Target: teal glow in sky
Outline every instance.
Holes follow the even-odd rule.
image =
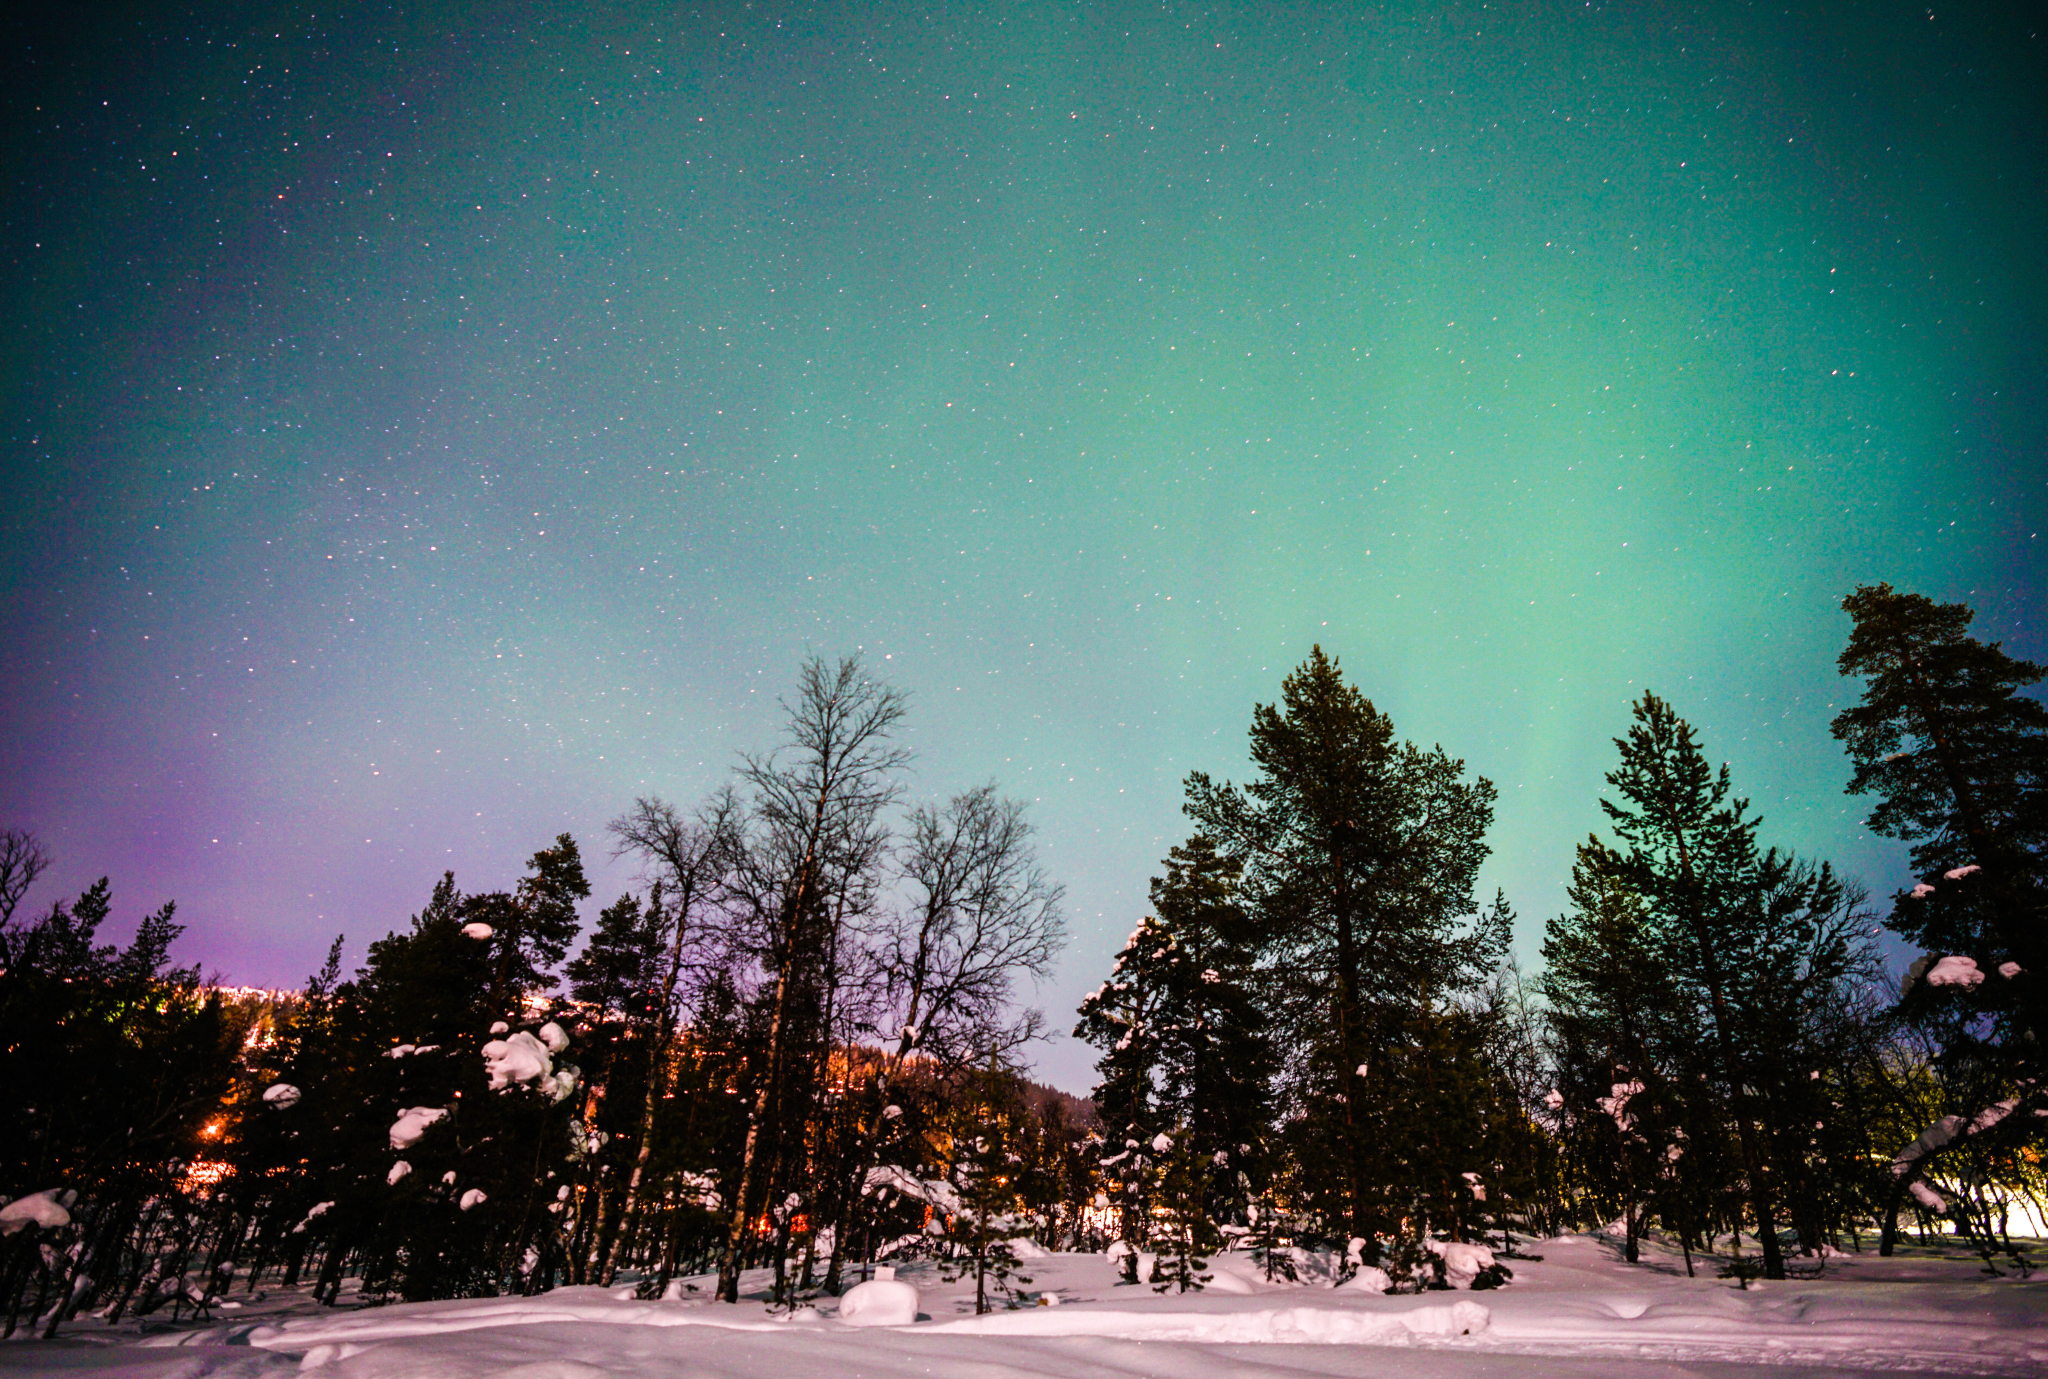
[[[50,894],[111,873],[122,917],[178,898],[187,956],[253,982],[294,982],[344,929],[350,958],[420,905],[443,867],[472,889],[507,885],[525,856],[564,828],[601,853],[601,824],[646,791],[691,801],[775,735],[775,703],[804,654],[860,650],[913,697],[916,797],[991,779],[1032,801],[1048,866],[1068,884],[1075,942],[1044,999],[1061,1029],[1139,916],[1190,769],[1241,777],[1249,711],[1319,641],[1410,738],[1443,744],[1502,790],[1486,884],[1507,889],[1529,956],[1586,830],[1632,696],[1653,687],[1697,723],[1766,817],[1765,838],[1832,858],[1885,892],[1901,856],[1862,832],[1832,740],[1844,591],[1876,579],[1977,606],[1985,633],[2043,657],[2045,56],[2037,10],[1917,6],[1257,5],[498,7],[387,10],[265,5],[58,19],[15,42],[5,159],[0,807],[59,853]],[[1085,1089],[1091,1054],[1065,1039],[1042,1053],[1046,1076]],[[631,879],[607,869],[592,909]]]

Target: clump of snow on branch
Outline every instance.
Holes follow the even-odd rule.
[[[490,1089],[502,1091],[514,1085],[534,1082],[553,1073],[552,1060],[546,1047],[532,1034],[522,1030],[512,1033],[506,1038],[487,1042],[481,1050],[486,1066]]]
[[[1896,1156],[1891,1166],[1895,1176],[1904,1176],[1924,1157],[1945,1147],[1954,1140],[1963,1123],[1961,1116],[1949,1115],[1940,1118],[1921,1132],[1914,1142]]]
[[[960,1214],[964,1209],[953,1187],[946,1182],[920,1179],[901,1167],[883,1164],[869,1170],[863,1188],[863,1195],[870,1195],[885,1189],[893,1190],[907,1198],[925,1203],[947,1214]]]
[[[1925,976],[1926,983],[1933,986],[1956,985],[1969,989],[1979,985],[1984,979],[1984,974],[1971,957],[1957,955],[1944,956],[1928,970]]]
[[[1948,1211],[1949,1205],[1947,1201],[1925,1183],[1916,1180],[1909,1187],[1910,1194],[1923,1206],[1933,1211],[1944,1213]]]
[[[413,1107],[402,1112],[389,1130],[389,1144],[395,1150],[404,1150],[417,1143],[432,1124],[446,1117],[447,1109],[438,1107]]]
[[[1610,1096],[1596,1099],[1596,1104],[1615,1121],[1618,1129],[1625,1133],[1633,1129],[1637,1119],[1627,1111],[1629,1102],[1645,1090],[1644,1084],[1637,1079],[1624,1083],[1611,1084]]]
[[[580,1072],[572,1067],[564,1067],[558,1074],[551,1056],[567,1048],[570,1039],[557,1023],[549,1022],[540,1028],[539,1035],[522,1030],[486,1043],[480,1051],[485,1061],[489,1087],[496,1091],[505,1091],[515,1086],[530,1084],[557,1102],[566,1099],[580,1082]]]
[[[72,1220],[67,1207],[73,1195],[65,1190],[49,1189],[24,1196],[0,1208],[0,1235],[10,1235],[31,1225],[52,1229],[66,1225]]]
[[[716,1213],[721,1209],[722,1199],[714,1180],[708,1173],[684,1172],[678,1176],[678,1183],[686,1200],[691,1200],[704,1211]]]

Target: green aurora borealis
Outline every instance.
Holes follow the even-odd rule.
[[[1976,606],[1984,633],[2042,659],[2048,76],[2040,10],[1907,6],[1257,5],[203,7],[52,16],[13,34],[6,148],[3,822],[35,827],[60,856],[46,899],[107,872],[124,921],[173,896],[191,929],[178,952],[250,981],[294,982],[344,929],[350,958],[420,905],[444,866],[473,889],[509,884],[524,856],[565,828],[602,856],[601,825],[643,791],[695,800],[744,748],[766,747],[800,656],[858,649],[912,694],[920,798],[991,777],[1033,801],[1047,863],[1069,887],[1075,942],[1045,1001],[1058,1028],[1140,914],[1189,769],[1240,777],[1249,711],[1319,641],[1409,738],[1441,743],[1502,789],[1486,885],[1506,888],[1532,956],[1636,693],[1654,687],[1697,723],[1766,817],[1765,838],[1830,857],[1884,893],[1902,877],[1900,850],[1864,834],[1832,740],[1844,591],[1875,579]],[[1085,1088],[1088,1052],[1063,1039],[1041,1057],[1046,1076]],[[631,879],[610,865],[598,904]]]

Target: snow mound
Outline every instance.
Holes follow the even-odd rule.
[[[1222,1260],[1218,1259],[1210,1262],[1208,1281],[1202,1285],[1202,1291],[1209,1294],[1237,1296],[1250,1295],[1259,1291],[1258,1280],[1229,1267]]]
[[[1469,1289],[1480,1272],[1493,1266],[1495,1262],[1491,1248],[1480,1244],[1429,1240],[1423,1245],[1427,1252],[1443,1262],[1445,1281],[1455,1288]]]
[[[917,1321],[920,1292],[913,1284],[895,1279],[893,1268],[878,1268],[876,1278],[856,1285],[843,1295],[838,1314],[841,1323],[857,1327],[910,1325]]]
[[[1377,1294],[1385,1294],[1393,1287],[1391,1276],[1384,1269],[1371,1265],[1359,1265],[1351,1278],[1336,1286],[1341,1290],[1367,1292]]]
[[[1490,1310],[1476,1302],[1462,1301],[1447,1305],[1424,1305],[1400,1311],[1358,1310],[1306,1305],[1249,1311],[1152,1313],[1074,1306],[1001,1313],[920,1328],[920,1333],[962,1332],[1024,1336],[1079,1335],[1113,1336],[1132,1340],[1219,1343],[1410,1345],[1424,1339],[1477,1335],[1489,1328]]]

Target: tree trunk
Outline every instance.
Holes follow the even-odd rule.
[[[1359,1070],[1365,1065],[1361,1047],[1363,1014],[1358,994],[1358,955],[1349,900],[1348,876],[1341,855],[1335,857],[1336,873],[1332,899],[1337,953],[1339,1048],[1344,1061],[1343,1076],[1347,1162],[1351,1200],[1350,1227],[1352,1235],[1376,1242],[1379,1230],[1367,1203],[1366,1146],[1360,1111],[1366,1092],[1366,1079]]]
[[[1728,1027],[1731,1017],[1722,975],[1711,936],[1707,932],[1698,897],[1699,887],[1688,843],[1682,832],[1674,830],[1687,894],[1687,919],[1693,932],[1714,1015],[1714,1035],[1724,1074],[1731,1079],[1739,1141],[1767,1279],[1784,1278],[1783,1260],[1775,1230],[1770,1193],[1755,1129],[1750,1091]]]
[[[734,1195],[732,1220],[720,1259],[716,1299],[736,1305],[742,1252],[751,1228],[753,1198],[758,1190],[763,1128],[779,1101],[783,1036],[791,993],[794,942],[792,921],[780,966],[762,1079],[750,1113]]]

